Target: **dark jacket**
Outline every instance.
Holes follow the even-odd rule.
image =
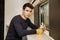
[[[26,35],[35,34],[36,32],[36,30],[38,27],[32,24],[30,20],[30,19],[25,20],[19,15],[15,16],[11,21],[10,26],[9,24],[9,28],[6,38],[6,40],[22,40],[22,37]],[[27,28],[28,26],[32,28],[32,30],[27,30]]]

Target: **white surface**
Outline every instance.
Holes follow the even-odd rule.
[[[34,34],[32,35],[27,35],[27,40],[54,40],[54,39],[44,33],[41,35]]]

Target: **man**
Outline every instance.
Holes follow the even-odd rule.
[[[33,7],[32,4],[28,3],[27,3],[23,5],[23,8],[22,15],[18,15],[14,17],[11,21],[10,26],[9,24],[9,28],[6,38],[6,40],[22,40],[22,37],[26,35],[34,34],[38,33],[35,31],[39,29],[37,29],[38,27],[36,25],[32,24],[29,18],[32,12]],[[27,28],[28,26],[32,28],[32,30],[27,30]]]

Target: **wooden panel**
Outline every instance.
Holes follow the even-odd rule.
[[[60,0],[50,0],[49,3],[49,8],[50,12],[49,10],[50,20],[50,35],[56,40],[60,40],[60,37],[59,39],[60,35],[60,30],[59,32],[60,28],[59,30],[60,26]]]
[[[39,23],[40,20],[38,19],[40,18],[39,15],[39,11],[38,4],[34,9],[34,22],[37,26],[41,25]]]

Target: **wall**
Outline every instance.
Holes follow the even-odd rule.
[[[28,0],[27,1],[25,0],[21,1],[23,0],[5,0],[5,15],[4,19],[5,17],[4,24],[4,39],[5,39],[7,31],[7,27],[9,24],[12,18],[16,15],[21,14],[22,10],[22,7],[24,3],[31,2]]]
[[[34,21],[35,25],[40,26],[40,21],[39,10],[39,6],[35,6],[34,11]]]
[[[56,40],[60,40],[60,0],[49,0],[49,10],[50,22],[50,36],[51,36]]]

